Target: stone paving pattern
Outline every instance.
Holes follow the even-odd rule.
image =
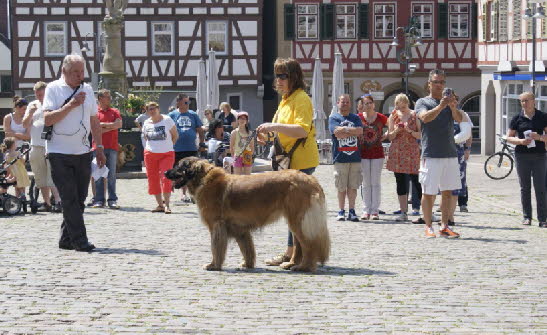
[[[146,180],[119,180],[118,187],[122,210],[88,209],[85,214],[89,238],[99,248],[94,253],[81,253],[57,249],[57,241],[61,215],[42,213],[0,218],[0,334],[322,334],[326,333],[341,334],[547,334],[547,230],[538,228],[536,220],[533,227],[521,227],[519,191],[515,172],[506,180],[494,181],[487,178],[482,169],[483,156],[472,156],[469,170],[470,190],[469,213],[457,213],[455,230],[463,235],[459,240],[425,240],[422,226],[394,222],[394,215],[385,215],[380,222],[335,222],[337,204],[331,166],[320,166],[315,174],[325,189],[328,200],[332,253],[329,262],[314,274],[293,273],[265,265],[262,261],[285,249],[287,227],[281,221],[255,233],[257,268],[251,271],[236,270],[241,258],[237,244],[230,244],[223,272],[207,272],[201,267],[211,259],[208,231],[200,224],[195,205],[173,205],[173,215],[150,213],[154,200],[146,192]],[[394,176],[384,169],[381,208],[389,213],[397,209]]]

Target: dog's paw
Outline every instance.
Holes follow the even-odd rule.
[[[310,267],[299,265],[295,265],[291,267],[290,268],[291,271],[300,272],[315,272],[315,269],[310,268]]]
[[[290,270],[291,268],[295,266],[295,263],[291,262],[284,262],[280,264],[279,267],[286,270]]]
[[[252,264],[246,264],[248,263],[244,261],[239,264],[239,269],[241,270],[250,269],[254,268],[254,265]]]
[[[221,267],[216,266],[211,263],[207,264],[206,263],[203,267],[205,270],[210,271],[220,271],[221,269]]]

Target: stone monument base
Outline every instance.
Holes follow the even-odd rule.
[[[118,73],[106,72],[100,72],[99,75],[102,82],[101,87],[109,90],[112,92],[117,92],[121,94],[125,97],[127,94],[128,87],[127,80],[127,76],[125,72]]]

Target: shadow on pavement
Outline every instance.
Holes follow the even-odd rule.
[[[368,269],[358,268],[352,268],[333,266],[320,266],[315,273],[302,272],[298,272],[286,270],[283,270],[277,267],[271,268],[256,268],[252,269],[226,268],[222,270],[230,273],[262,273],[275,274],[298,275],[314,275],[347,276],[368,276],[372,275],[379,276],[394,276],[397,274],[392,272],[386,271],[380,271]]]
[[[163,256],[164,254],[158,251],[153,249],[147,250],[134,249],[116,248],[97,248],[92,252],[94,253],[105,254],[140,254],[152,256]]]
[[[141,207],[136,207],[124,206],[120,208],[119,211],[126,212],[150,212],[150,209],[148,209]],[[152,206],[152,204],[150,208],[154,208]]]
[[[484,238],[460,238],[459,240],[475,241],[484,242],[503,243],[513,243],[522,244],[526,244],[529,242],[526,240],[504,240],[500,239]]]
[[[486,230],[484,229],[491,230],[489,229],[496,230],[500,230],[515,231],[519,231],[524,229],[525,228],[511,227],[500,227],[482,226],[473,226],[464,224],[463,227],[468,228],[476,229],[481,230]]]

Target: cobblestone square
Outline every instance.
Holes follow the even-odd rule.
[[[293,273],[264,265],[264,260],[282,251],[286,243],[287,225],[279,222],[254,234],[258,267],[251,271],[237,271],[241,256],[236,243],[230,244],[223,272],[206,272],[201,266],[210,261],[209,234],[200,222],[195,205],[173,205],[173,214],[167,215],[149,212],[154,206],[153,198],[146,193],[146,179],[118,179],[119,211],[106,209],[86,209],[85,218],[90,239],[98,248],[94,253],[81,253],[57,249],[57,240],[61,218],[60,214],[39,213],[0,218],[0,334],[335,334],[547,334],[547,230],[538,228],[535,220],[532,227],[521,227],[519,187],[514,171],[506,180],[496,181],[487,178],[483,170],[484,157],[472,155],[468,176],[470,188],[469,213],[456,213],[456,230],[463,236],[457,240],[437,239],[425,240],[422,226],[394,222],[394,215],[383,215],[378,222],[336,222],[337,203],[331,165],[321,165],[315,174],[327,194],[332,250],[330,261],[314,274]],[[382,176],[382,209],[389,214],[398,208],[393,175],[385,169]],[[362,202],[358,199],[358,215]]]

